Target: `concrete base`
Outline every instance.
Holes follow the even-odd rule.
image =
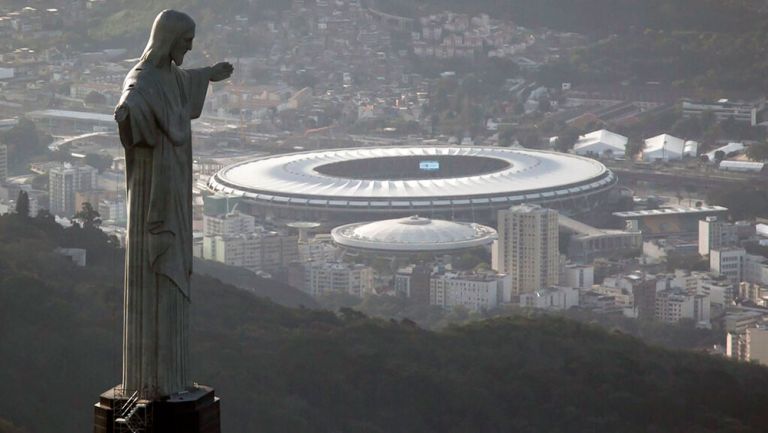
[[[102,394],[94,409],[94,433],[128,433],[132,431],[127,424],[132,424],[134,431],[140,431],[144,433],[220,433],[220,409],[219,398],[215,396],[214,389],[202,385],[184,392],[175,394],[165,398],[149,401],[141,400],[132,417],[123,416],[123,408],[128,396],[123,396],[118,386]]]

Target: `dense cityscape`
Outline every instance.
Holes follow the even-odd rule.
[[[500,317],[556,317],[591,324],[656,345],[768,366],[768,177],[767,106],[763,94],[710,88],[705,92],[663,81],[587,82],[560,70],[564,61],[609,45],[613,38],[523,25],[506,16],[416,6],[418,13],[402,16],[387,2],[356,0],[293,0],[275,9],[202,19],[189,62],[194,68],[224,58],[235,68],[231,80],[210,84],[201,117],[193,122],[192,248],[196,271],[264,297],[261,285],[278,288],[302,306],[405,322],[430,331]],[[38,221],[55,221],[60,230],[95,230],[115,252],[126,245],[128,210],[125,157],[113,114],[126,74],[142,51],[131,22],[145,19],[142,13],[119,15],[109,1],[40,1],[0,3],[0,219],[15,216]],[[74,241],[56,246],[55,253],[70,260],[72,269],[106,266],[122,270],[122,261]],[[0,412],[0,432],[24,432],[1,422],[14,416]],[[125,40],[109,34],[109,25],[125,33]],[[84,37],[83,24],[100,22]]]

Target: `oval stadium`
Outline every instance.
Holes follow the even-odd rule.
[[[497,210],[523,203],[539,203],[572,215],[592,209],[617,182],[616,176],[601,163],[595,160],[570,154],[517,148],[453,146],[398,147],[378,147],[323,150],[259,157],[226,167],[210,178],[208,185],[212,191],[243,198],[241,209],[269,220],[291,221],[300,220],[333,224],[419,215],[430,218],[479,222],[493,222]]]

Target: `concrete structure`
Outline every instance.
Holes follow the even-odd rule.
[[[698,241],[695,239],[690,239],[683,237],[679,238],[674,237],[666,239],[658,238],[648,240],[643,242],[643,261],[647,264],[659,263],[667,259],[670,255],[681,256],[698,256]]]
[[[655,305],[655,318],[660,321],[674,323],[684,319],[690,319],[696,322],[700,326],[709,327],[710,317],[710,304],[709,297],[705,295],[690,294],[681,289],[670,288],[658,291],[656,294]]]
[[[725,220],[729,209],[721,206],[701,206],[699,207],[673,207],[647,210],[614,212],[613,215],[622,219],[625,223],[638,228],[646,239],[657,237],[665,238],[672,236],[697,235],[699,228],[699,220],[711,216],[716,216]]]
[[[231,266],[241,267],[256,272],[263,270],[261,257],[260,236],[254,233],[226,237],[222,236],[204,236],[203,243],[202,257],[207,260],[211,260]]]
[[[765,100],[763,99],[753,102],[733,102],[726,99],[722,99],[715,102],[698,102],[687,100],[682,100],[682,113],[684,117],[700,117],[707,112],[711,113],[720,121],[732,119],[738,122],[746,123],[752,126],[758,125],[761,121],[761,115],[765,108]]]
[[[96,206],[102,220],[103,221],[112,221],[117,224],[123,224],[127,222],[127,206],[124,198],[119,198],[115,200],[100,200]]]
[[[711,216],[699,221],[698,250],[700,255],[705,256],[709,255],[710,250],[734,245],[737,241],[737,230],[736,226],[725,221],[720,220],[715,216]]]
[[[568,244],[567,256],[570,261],[581,263],[589,263],[600,257],[612,258],[639,255],[642,250],[642,233],[639,231],[603,229],[596,228],[559,214],[559,223],[560,229],[571,234]]]
[[[203,237],[202,258],[219,262],[232,266],[242,267],[255,272],[274,272],[299,259],[297,236],[293,235],[288,235],[262,230],[232,235],[209,235]]]
[[[308,239],[304,242],[301,242],[301,235],[299,235],[298,243],[299,259],[301,262],[312,261],[334,261],[338,259],[341,253],[341,249],[333,243],[332,238],[327,234],[320,234]]]
[[[551,310],[566,310],[572,307],[579,306],[579,289],[571,287],[549,287],[520,295],[519,305],[522,307]]]
[[[473,223],[462,223],[411,216],[404,218],[363,223],[348,224],[332,229],[331,236],[336,244],[347,249],[374,252],[408,254],[416,254],[428,252],[446,252],[489,245],[497,238],[496,231],[489,227]]]
[[[461,305],[471,311],[480,311],[494,308],[501,304],[510,302],[512,293],[512,285],[511,276],[502,274],[488,273],[446,273],[431,275],[429,288],[430,304],[440,306],[447,310]]]
[[[767,313],[759,311],[739,311],[726,314],[723,320],[725,331],[729,333],[744,333],[749,328],[759,326],[765,324],[766,314]]]
[[[303,264],[293,265],[303,270],[304,280],[303,286],[299,288],[312,295],[317,296],[328,293],[345,293],[360,297],[373,293],[374,285],[374,268],[359,264],[352,264],[341,262],[308,262]]]
[[[591,132],[587,134],[580,136],[578,140],[573,147],[574,153],[581,155],[587,155],[624,157],[626,146],[628,142],[628,138],[622,135],[614,133],[604,129]]]
[[[208,215],[203,215],[203,232],[204,236],[224,236],[226,237],[254,233],[258,230],[254,217],[236,211],[214,216]]]
[[[768,327],[761,326],[759,327],[748,328],[742,333],[727,333],[726,355],[732,358],[749,362],[755,362],[768,367]]]
[[[114,116],[108,114],[52,109],[44,109],[46,110],[33,111],[26,114],[29,119],[33,120],[42,128],[46,130],[67,131],[74,133],[107,132],[111,132],[115,130],[115,121]]]
[[[499,272],[509,274],[512,278],[512,292],[516,295],[558,285],[559,269],[560,258],[559,254],[558,212],[535,205],[522,205],[498,211],[498,239],[492,251],[492,267]]]
[[[617,302],[615,296],[598,292],[593,290],[581,292],[580,294],[579,301],[579,307],[600,314],[620,314],[625,308]]]
[[[411,299],[415,303],[427,306],[430,302],[430,282],[432,271],[428,266],[412,265],[398,269],[394,277],[394,288],[396,293]]]
[[[724,247],[710,250],[710,271],[716,276],[721,276],[726,278],[733,284],[739,284],[743,279],[744,262],[747,254],[743,248],[735,247]]]
[[[747,282],[741,282],[738,287],[738,297],[743,300],[753,303],[759,307],[768,307],[768,288],[761,285]]]
[[[709,258],[709,268],[713,275],[717,277],[725,277],[733,286],[742,282],[763,285],[768,285],[768,261],[765,257],[753,254],[748,254],[742,247],[725,247],[723,248],[711,250]]]
[[[57,253],[70,258],[75,265],[81,267],[85,267],[87,263],[87,250],[80,248],[56,248],[55,251]]]
[[[743,258],[742,277],[742,281],[754,284],[768,285],[768,259],[759,255],[745,254]]]
[[[562,285],[566,287],[570,287],[582,289],[591,289],[594,284],[594,266],[590,265],[569,264],[565,266]]]
[[[221,170],[209,180],[208,185],[212,190],[244,198],[244,206],[253,214],[270,218],[337,223],[380,219],[384,217],[402,217],[417,214],[443,219],[482,222],[494,220],[496,211],[520,203],[542,203],[570,212],[579,212],[593,208],[617,181],[617,177],[600,162],[575,155],[526,149],[449,146],[429,146],[354,148],[266,156],[235,164]]]
[[[89,166],[73,166],[68,163],[62,166],[52,168],[49,172],[49,188],[50,212],[56,215],[67,217],[71,217],[80,210],[75,207],[75,193],[78,192],[96,189],[97,185],[97,170]],[[98,203],[93,203],[94,208],[97,208]]]
[[[662,134],[645,140],[642,152],[642,157],[644,161],[654,161],[659,160],[666,161],[682,159],[685,152],[685,140],[666,134]]]

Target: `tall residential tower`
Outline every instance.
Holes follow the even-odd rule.
[[[498,240],[494,245],[492,257],[493,267],[496,271],[512,275],[512,294],[530,292],[555,285],[559,283],[558,216],[557,211],[534,205],[525,204],[498,211]]]

